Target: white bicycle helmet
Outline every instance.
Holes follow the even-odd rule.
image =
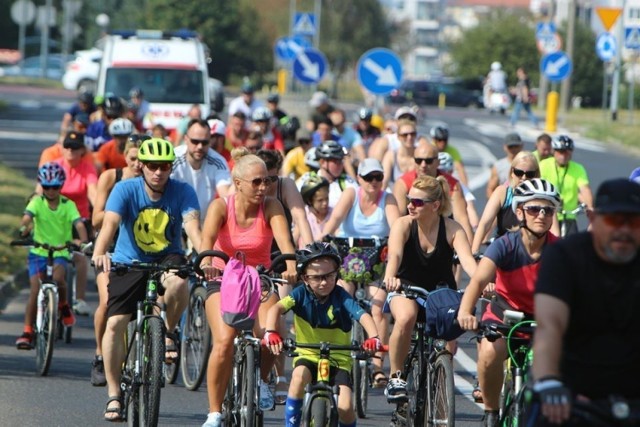
[[[492,71],[496,71],[501,70],[501,63],[497,61],[495,61],[491,63],[491,69]]]
[[[313,147],[306,152],[304,156],[306,165],[315,170],[321,169],[318,161],[316,157],[316,149],[317,148]]]
[[[565,135],[558,135],[552,139],[552,148],[555,150],[565,150],[574,151],[574,142],[569,136]]]
[[[547,200],[551,202],[557,210],[560,207],[561,203],[560,197],[554,185],[547,181],[539,178],[532,178],[534,179],[524,181],[515,188],[512,201],[512,209],[515,214],[518,206],[530,200]]]
[[[263,121],[268,121],[271,119],[272,115],[271,111],[268,108],[264,107],[258,107],[253,111],[251,119],[256,122]]]
[[[221,120],[217,119],[209,119],[208,123],[210,127],[210,135],[222,135],[224,136],[226,132],[226,127],[225,123]]]
[[[133,133],[134,129],[133,124],[130,120],[123,118],[116,118],[109,126],[109,131],[110,135],[115,136],[128,136]]]
[[[438,152],[439,165],[438,169],[439,169],[447,173],[451,173],[453,170],[453,160],[452,156],[448,153],[444,152],[440,152],[439,154]]]

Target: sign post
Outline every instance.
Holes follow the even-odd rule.
[[[610,109],[612,121],[616,121],[618,113],[618,102],[620,78],[620,73],[622,58],[621,59],[622,43],[622,39],[624,35],[623,18],[621,18],[618,34],[618,46],[615,58],[615,65],[613,77]],[[602,7],[597,7],[596,12],[607,32],[615,25],[617,20],[622,14],[622,8]]]

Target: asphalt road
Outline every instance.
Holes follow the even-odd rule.
[[[90,365],[94,350],[92,318],[79,318],[72,344],[57,343],[49,376],[43,379],[34,375],[35,357],[33,352],[17,351],[13,343],[21,331],[26,291],[22,291],[0,315],[0,402],[1,424],[9,426],[85,426],[104,425],[102,414],[107,397],[105,389],[92,387],[89,381]],[[0,98],[9,103],[9,108],[0,113],[0,158],[3,163],[18,169],[27,176],[34,178],[40,150],[54,142],[63,112],[74,99],[74,94],[66,91],[0,86]],[[502,157],[502,138],[509,131],[505,117],[493,116],[482,110],[450,109],[444,110],[428,109],[426,123],[418,129],[424,134],[430,126],[444,122],[451,128],[451,143],[461,150],[477,199],[476,206],[481,210],[485,203],[484,186],[488,177],[488,166],[498,157]],[[616,176],[627,176],[640,162],[637,156],[597,142],[575,137],[577,148],[573,159],[586,165],[594,190],[603,180]],[[196,392],[190,392],[179,385],[168,385],[162,392],[161,425],[174,426],[201,425],[207,415],[207,400],[205,386]],[[456,402],[457,426],[479,425],[482,412],[481,407],[468,400],[475,371],[475,345],[464,335],[459,341],[460,348],[455,360],[457,397]],[[377,426],[388,425],[392,408],[383,397],[381,390],[372,390],[369,418],[359,421],[359,426]],[[522,123],[516,129],[526,141],[525,149],[533,149],[533,140],[539,132]],[[275,411],[267,413],[265,419],[266,425],[283,425],[282,406]],[[307,105],[285,101],[283,107],[292,111],[304,111]],[[91,286],[87,303],[95,307],[96,295]],[[357,109],[356,105],[345,105],[349,117]]]

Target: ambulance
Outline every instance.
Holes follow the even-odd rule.
[[[143,125],[147,130],[157,124],[161,124],[169,131],[175,130],[182,117],[186,115],[192,105],[199,104],[204,118],[211,112],[211,97],[209,87],[208,65],[211,61],[207,47],[195,32],[186,30],[170,31],[150,30],[115,31],[104,37],[103,53],[96,92],[97,96],[114,95],[130,101],[130,89],[137,88],[142,90],[144,97],[150,104],[150,112],[145,118]]]

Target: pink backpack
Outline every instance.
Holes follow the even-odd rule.
[[[237,252],[234,257],[227,262],[223,272],[221,287],[220,309],[223,320],[227,325],[240,330],[252,330],[259,309],[261,297],[261,283],[259,275],[257,271],[254,267],[245,265],[243,252]]]

